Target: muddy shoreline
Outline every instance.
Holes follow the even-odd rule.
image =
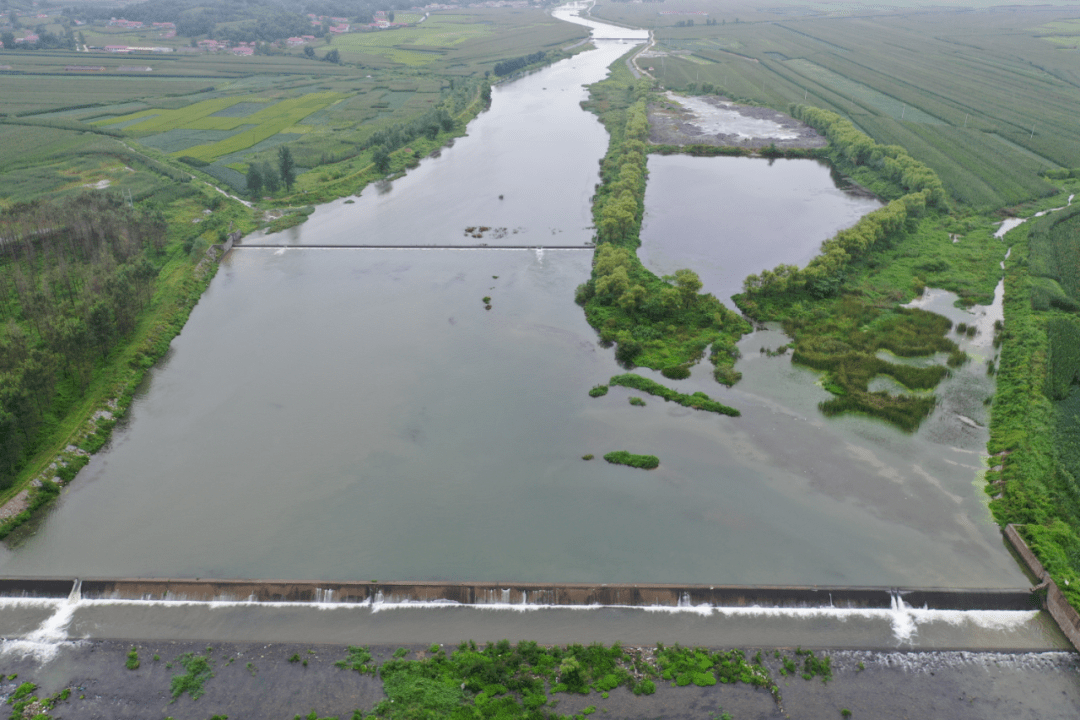
[[[95,640],[61,644],[55,657],[43,664],[31,657],[0,656],[0,696],[8,697],[22,681],[39,684],[39,696],[49,696],[71,686],[70,700],[58,704],[52,714],[67,719],[172,717],[178,720],[204,720],[213,715],[227,715],[231,720],[289,718],[315,710],[319,716],[351,717],[354,710],[368,711],[384,697],[379,679],[333,666],[345,656],[345,646],[277,643],[131,642]],[[957,720],[1035,718],[1050,720],[1080,717],[1080,656],[1065,652],[1017,653],[839,651],[832,653],[833,680],[827,683],[778,674],[779,664],[768,649],[764,655],[783,695],[779,705],[767,691],[740,684],[677,688],[659,681],[655,696],[635,696],[620,686],[605,699],[595,692],[586,696],[558,694],[554,713],[573,716],[591,706],[613,718],[712,718],[728,712],[737,720],[773,718],[841,718],[841,709],[851,709],[852,717],[899,718],[946,717]],[[211,658],[215,675],[204,683],[205,694],[195,700],[186,694],[173,702],[170,690],[172,677],[184,671],[175,660],[186,652]],[[390,658],[398,646],[371,646],[374,659],[380,663]],[[133,671],[124,666],[131,647],[136,647],[141,665]],[[409,660],[424,654],[426,647],[408,646]]]
[[[650,143],[661,145],[698,145],[729,146],[759,149],[774,145],[778,149],[813,149],[827,147],[828,141],[815,130],[783,113],[770,108],[740,105],[723,96],[699,96],[691,98],[682,98],[669,93],[669,101],[650,104],[648,110],[650,125]],[[748,135],[734,126],[711,132],[714,127],[704,127],[724,115],[735,119],[734,124],[738,124],[737,118],[762,121],[754,124],[760,134]],[[691,101],[696,109],[686,106]]]

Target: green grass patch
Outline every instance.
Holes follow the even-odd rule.
[[[177,658],[175,662],[179,664],[184,668],[185,672],[173,676],[170,683],[170,691],[174,702],[186,693],[195,701],[205,693],[205,682],[214,677],[213,662],[209,657],[192,653],[186,653]]]
[[[605,461],[612,464],[619,464],[641,469],[651,470],[659,466],[660,462],[658,457],[651,455],[632,454],[626,451],[614,451],[608,453],[603,456]]]

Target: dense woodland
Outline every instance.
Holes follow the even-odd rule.
[[[4,323],[0,338],[0,489],[9,486],[42,432],[90,382],[95,366],[107,357],[117,342],[133,331],[138,313],[150,302],[166,236],[166,222],[160,211],[130,208],[117,194],[83,193],[75,196],[25,205],[0,215],[0,320]]]

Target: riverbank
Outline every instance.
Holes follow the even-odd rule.
[[[539,717],[609,716],[628,720],[652,718],[828,718],[832,717],[879,718],[948,717],[957,720],[1067,719],[1080,714],[1080,689],[1074,679],[1080,665],[1076,655],[1061,652],[1035,653],[849,651],[831,652],[815,650],[814,659],[827,660],[830,679],[800,677],[807,655],[796,655],[792,648],[762,648],[761,663],[777,681],[779,703],[768,690],[743,683],[677,686],[675,682],[657,679],[654,693],[636,695],[625,687],[582,693],[550,693]],[[25,682],[40,686],[31,692],[44,699],[70,689],[67,700],[59,702],[50,715],[71,720],[86,718],[146,718],[148,713],[183,720],[203,720],[213,715],[238,720],[261,720],[316,713],[311,717],[363,717],[380,708],[384,717],[398,717],[404,686],[385,687],[382,677],[336,666],[357,657],[344,646],[291,643],[139,642],[96,640],[65,644],[45,666],[30,658],[3,657],[0,696],[9,697]],[[440,647],[381,645],[367,648],[371,664],[383,665],[400,655],[409,664],[430,660]],[[178,677],[193,677],[182,665],[183,658],[206,659],[209,673],[185,685],[190,690],[173,699]],[[622,648],[643,660],[656,657],[657,647]],[[463,692],[466,704],[481,706],[479,688]],[[744,651],[748,662],[758,654],[756,647]],[[133,648],[139,667],[127,668]],[[784,661],[797,665],[796,672],[787,672]],[[397,702],[381,706],[390,693]],[[496,696],[487,702],[495,703],[508,696]]]
[[[95,369],[87,388],[56,423],[53,430],[37,442],[38,450],[27,462],[14,483],[0,495],[0,538],[4,538],[29,521],[58,496],[59,489],[71,481],[92,455],[108,443],[114,426],[125,416],[137,390],[150,368],[167,353],[171,340],[181,332],[192,310],[215,275],[222,254],[220,246],[208,246],[220,226],[236,227],[237,234],[252,229],[256,222],[239,202],[197,195],[174,202],[167,210],[168,237],[161,266],[153,283],[153,295],[148,306],[138,317],[135,329],[128,338],[123,339]],[[214,218],[213,229],[201,231],[206,212]],[[203,210],[204,203],[216,205],[215,211]]]

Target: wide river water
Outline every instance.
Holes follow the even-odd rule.
[[[470,125],[468,136],[381,192],[371,186],[354,204],[330,203],[283,239],[296,249],[234,249],[107,448],[92,460],[36,529],[0,552],[0,572],[10,575],[482,580],[1014,587],[1028,584],[990,519],[979,481],[986,438],[982,403],[940,407],[914,436],[860,417],[823,418],[815,407],[826,395],[813,372],[758,352],[788,341],[780,332],[762,331],[743,339],[742,381],[730,391],[716,384],[704,367],[676,385],[685,392],[700,390],[743,411],[739,419],[698,412],[648,398],[646,407],[631,407],[624,387],[592,400],[587,389],[621,371],[573,302],[574,288],[590,274],[589,250],[305,249],[302,245],[370,243],[412,245],[467,243],[466,226],[506,227],[508,242],[585,246],[591,236],[589,204],[607,137],[596,119],[577,105],[630,44],[597,40],[597,48],[494,90],[492,108]],[[708,288],[725,298],[736,279],[781,262],[805,262],[821,241],[875,205],[831,186],[827,169],[812,163],[651,158],[645,255],[660,271],[701,264]],[[737,205],[721,208],[685,186],[711,168],[731,187],[756,176],[777,188],[766,212],[753,218],[766,239],[749,239],[741,229],[749,222]],[[651,473],[581,458],[620,449],[657,454],[662,465]],[[809,203],[814,211],[836,203],[814,235],[785,223]],[[705,226],[719,229],[706,243],[679,244]],[[974,362],[953,380],[986,384]],[[681,215],[686,223],[661,232],[657,228]]]

